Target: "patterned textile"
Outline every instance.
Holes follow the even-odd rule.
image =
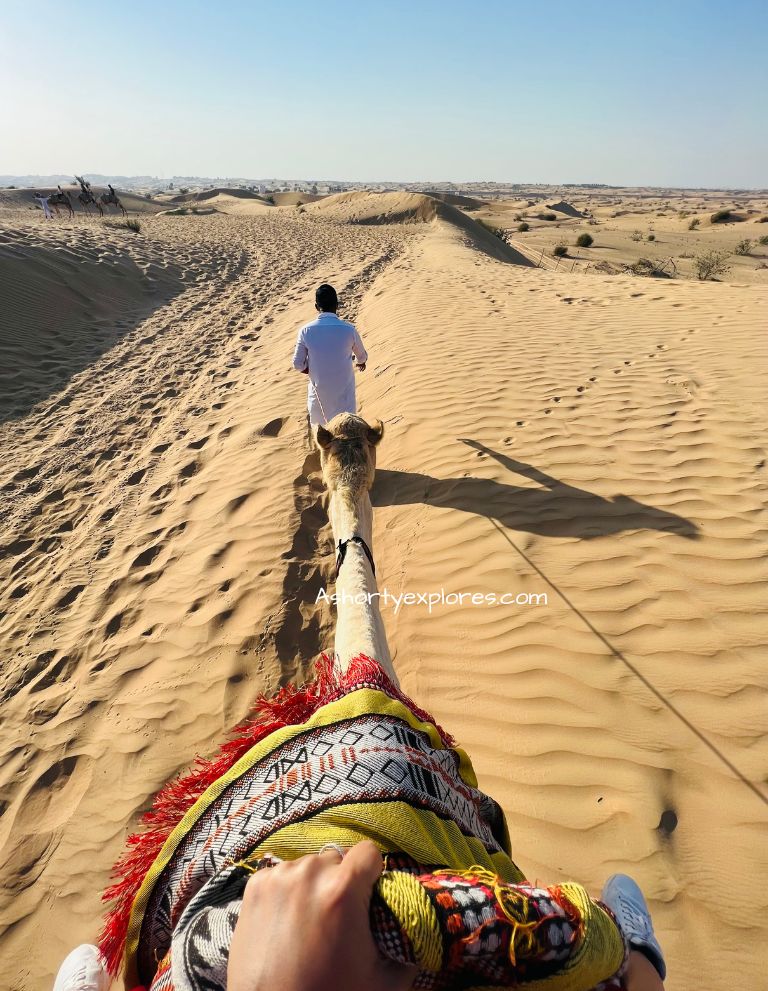
[[[401,871],[387,871],[375,892],[371,907],[371,927],[381,954],[401,963],[417,964],[422,969],[413,986],[420,991],[486,987],[506,988],[520,983],[546,980],[564,966],[581,936],[582,921],[578,909],[558,889],[548,890],[526,885],[500,885],[494,876],[460,875],[447,871],[425,875]],[[241,864],[225,868],[192,899],[182,915],[173,934],[171,954],[160,967],[149,991],[226,991],[228,954],[249,873]],[[428,908],[424,933],[407,933],[396,912],[414,899],[426,896]],[[598,986],[603,991],[620,991],[618,976]],[[572,982],[568,987],[575,989],[587,986]],[[257,869],[272,865],[262,860]]]
[[[374,660],[358,658],[346,683],[326,679],[324,687],[307,689],[301,700],[290,690],[282,707],[263,701],[276,721],[247,749],[241,741],[229,745],[229,767],[224,757],[201,765],[207,788],[188,778],[169,784],[147,819],[157,835],[140,834],[120,866],[124,875],[107,894],[118,900],[105,929],[102,947],[111,956],[125,944],[126,986],[142,983],[154,991],[224,990],[228,950],[248,873],[265,867],[267,851],[285,860],[317,851],[328,841],[347,846],[371,838],[386,855],[387,870],[375,889],[371,910],[372,931],[383,955],[420,966],[417,988],[502,987],[524,982],[530,987],[588,991],[599,986],[614,988],[626,954],[624,941],[611,915],[575,884],[547,890],[529,885],[510,857],[508,833],[500,807],[480,790],[468,758],[430,718],[390,684]]]
[[[416,731],[402,720],[371,713],[303,731],[274,750],[244,773],[200,819],[176,850],[173,857],[156,884],[145,913],[139,953],[139,976],[150,974],[153,961],[167,952],[173,931],[184,908],[202,886],[227,864],[241,859],[289,824],[308,821],[322,811],[357,803],[404,802],[410,809],[424,809],[456,824],[462,833],[479,838],[489,852],[502,852],[499,840],[494,837],[491,822],[501,823],[501,811],[481,792],[464,784],[458,773],[458,758],[452,749],[434,749],[425,734]]]

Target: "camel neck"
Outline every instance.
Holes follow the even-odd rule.
[[[350,541],[335,584],[337,616],[335,643],[337,663],[342,673],[346,671],[352,659],[360,653],[376,659],[388,675],[394,680],[394,673],[379,606],[377,581],[364,549],[359,543]],[[356,535],[361,537],[372,551],[372,508],[367,491],[358,494],[342,488],[335,491],[331,496],[329,510],[335,545]]]

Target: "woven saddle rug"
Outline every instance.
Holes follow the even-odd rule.
[[[627,946],[609,911],[574,883],[546,889],[528,883],[511,859],[507,828],[501,808],[479,789],[469,758],[434,721],[391,683],[375,660],[360,655],[341,680],[325,655],[310,686],[282,689],[275,697],[258,701],[255,718],[243,726],[213,760],[198,760],[192,771],[163,788],[114,871],[116,881],[104,896],[112,903],[99,944],[113,974],[124,964],[126,987],[144,986],[155,991],[225,991],[228,952],[248,876],[281,860],[316,852],[329,841],[348,847],[365,838],[374,840],[385,855],[386,870],[374,889],[370,915],[373,936],[383,956],[419,967],[416,989],[528,986],[587,991],[593,988],[619,989]]]

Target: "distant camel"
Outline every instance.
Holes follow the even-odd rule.
[[[78,195],[78,199],[87,215],[90,213],[89,205],[93,205],[98,209],[100,216],[103,216],[103,210],[101,205],[92,191],[90,183],[81,176],[75,176],[76,181],[80,184],[81,191]]]
[[[116,192],[112,186],[108,184],[109,193],[102,193],[96,202],[96,205],[101,209],[102,206],[113,205],[117,207],[121,210],[124,217],[127,216],[127,212],[121,202]]]
[[[56,192],[51,194],[48,199],[50,205],[58,217],[61,206],[68,210],[69,218],[74,218],[74,213],[69,192],[64,191],[59,184]]]

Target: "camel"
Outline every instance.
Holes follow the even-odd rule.
[[[100,216],[103,216],[103,210],[101,205],[95,196],[91,188],[91,184],[81,176],[75,176],[76,181],[80,184],[81,191],[78,195],[78,199],[87,215],[90,213],[89,206],[94,205],[98,209]]]
[[[378,604],[378,590],[372,551],[372,508],[369,493],[375,475],[376,449],[383,436],[383,422],[371,427],[361,416],[341,412],[325,426],[316,427],[315,439],[320,452],[321,470],[329,495],[329,515],[337,553],[335,661],[340,674],[344,674],[355,656],[365,654],[376,660],[394,684],[398,685]]]
[[[124,217],[127,216],[127,212],[121,202],[116,192],[110,183],[108,186],[109,192],[101,194],[101,196],[95,201],[103,216],[103,206],[112,205],[116,206],[121,210]]]
[[[50,205],[58,217],[60,209],[62,206],[68,210],[69,218],[74,218],[74,213],[69,192],[64,191],[59,184],[56,192],[51,194],[48,199]]]

